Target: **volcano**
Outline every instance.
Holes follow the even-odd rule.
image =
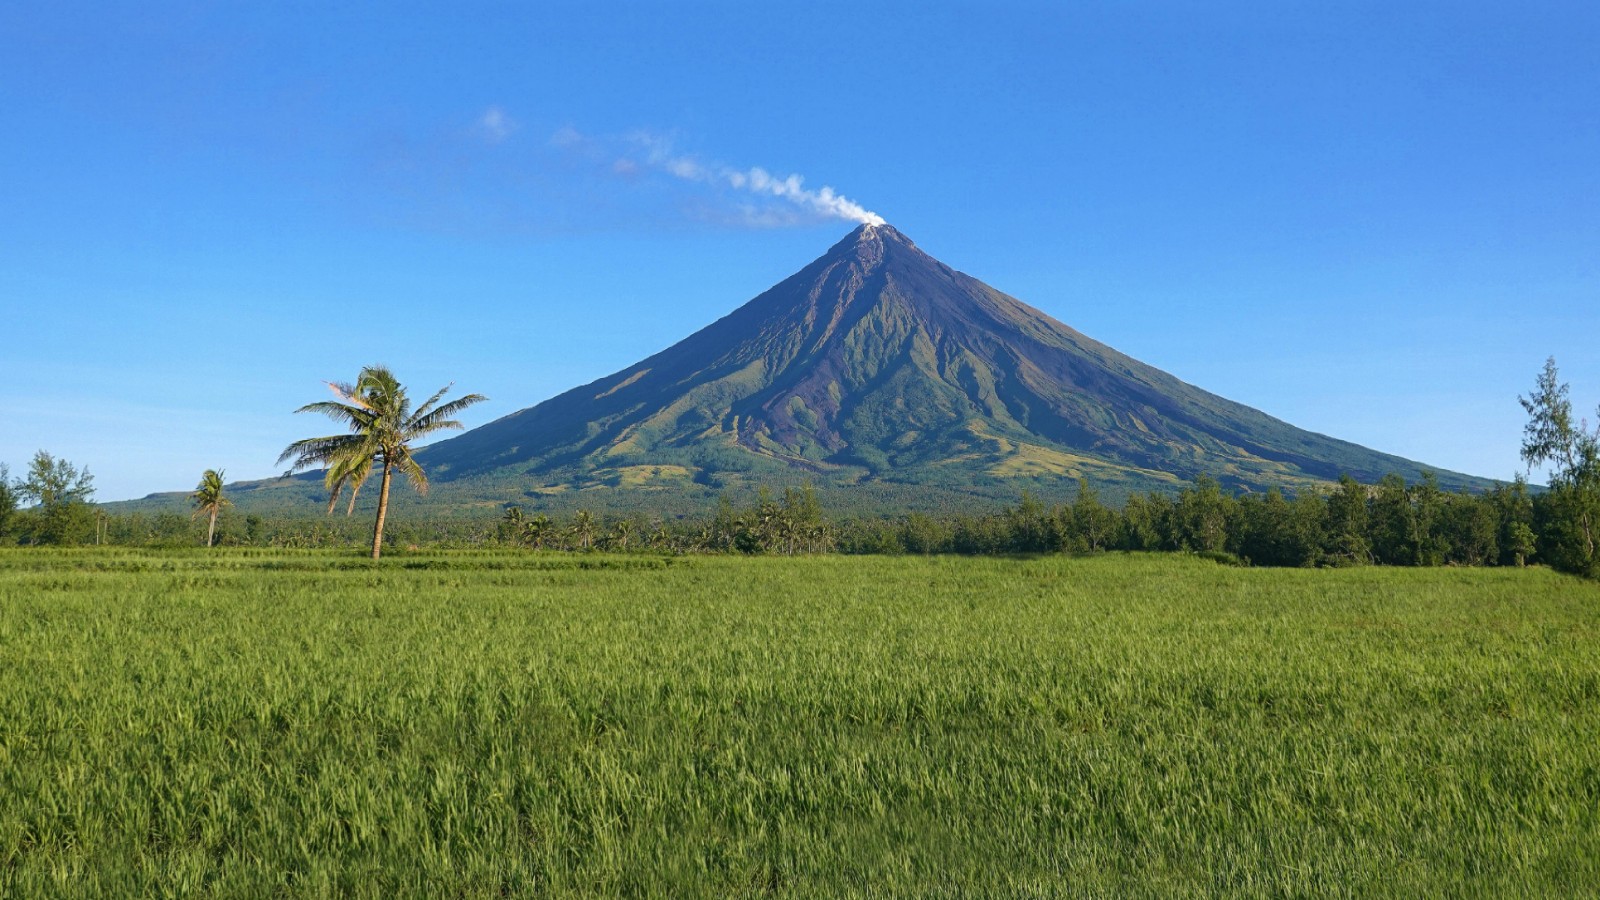
[[[662,492],[801,482],[901,498],[926,489],[947,498],[984,497],[1013,500],[1023,488],[1053,494],[1084,477],[1110,495],[1173,488],[1204,473],[1237,490],[1294,489],[1349,474],[1368,482],[1392,472],[1416,479],[1427,466],[1291,426],[1260,411],[1206,392],[1085,336],[1031,307],[932,258],[891,225],[862,225],[805,268],[697,333],[621,371],[422,450],[420,458],[437,484],[474,485],[477,496],[547,497],[602,488]],[[1483,489],[1490,481],[1432,469],[1444,487]]]

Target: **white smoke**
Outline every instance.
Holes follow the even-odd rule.
[[[838,194],[828,185],[814,191],[805,189],[801,176],[792,174],[780,180],[758,167],[744,172],[724,169],[721,174],[732,187],[770,195],[784,199],[827,216],[865,224],[882,225],[886,222],[881,216]]]
[[[641,167],[657,170],[686,181],[724,185],[737,190],[780,199],[813,214],[871,225],[885,225],[884,218],[836,192],[831,186],[825,186],[814,190],[805,188],[802,176],[793,174],[780,178],[759,167],[742,170],[716,163],[704,162],[692,156],[675,153],[668,139],[651,133],[635,132],[628,140],[643,156],[642,161],[625,155],[612,165],[616,172],[632,172]]]

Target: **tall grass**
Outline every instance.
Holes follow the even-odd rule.
[[[1180,557],[672,559],[479,553],[400,555],[375,565],[336,553],[0,552],[0,895],[111,896],[895,895],[1568,894],[1600,891],[1600,587],[1538,570],[1243,570]]]

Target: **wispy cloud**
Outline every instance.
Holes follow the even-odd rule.
[[[555,131],[549,142],[551,146],[558,148],[565,149],[584,145],[588,140],[582,133],[570,126],[562,126]]]
[[[490,143],[500,143],[510,137],[517,129],[518,125],[501,107],[492,105],[481,114],[475,123],[474,132],[484,140]]]

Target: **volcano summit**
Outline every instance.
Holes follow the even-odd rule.
[[[800,271],[699,332],[619,372],[425,449],[419,457],[441,488],[450,483],[484,499],[587,494],[590,489],[700,492],[745,484],[811,482],[881,496],[940,495],[945,503],[968,497],[1013,501],[1024,488],[1050,495],[1083,476],[1107,493],[1170,488],[1205,473],[1234,488],[1294,487],[1335,479],[1344,472],[1369,482],[1393,471],[1417,479],[1422,464],[1307,431],[1192,386],[1106,346],[928,255],[892,226],[866,223]],[[1488,487],[1486,480],[1438,470],[1444,487]]]

